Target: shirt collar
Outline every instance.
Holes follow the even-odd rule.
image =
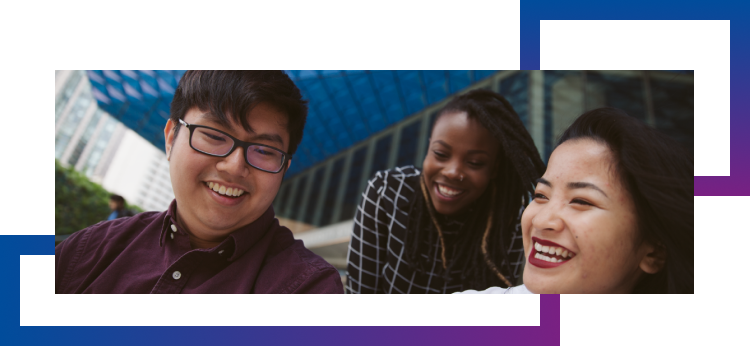
[[[241,256],[261,239],[271,227],[275,218],[275,213],[272,206],[268,206],[270,207],[255,221],[232,232],[222,243],[215,248],[216,251],[222,251],[230,250],[231,255],[227,260],[232,261]],[[172,231],[171,226],[177,224],[176,216],[177,214],[177,201],[173,200],[166,212],[163,219],[160,237],[160,247],[164,246],[166,239]]]

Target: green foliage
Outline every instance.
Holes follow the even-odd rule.
[[[98,184],[92,182],[84,175],[71,168],[64,168],[56,159],[55,164],[55,235],[70,234],[104,220],[111,212],[108,205],[110,193]],[[126,206],[134,212],[142,212],[141,208],[131,205]]]

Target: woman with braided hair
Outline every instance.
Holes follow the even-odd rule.
[[[485,90],[475,90],[455,98],[441,110],[433,126],[422,170],[410,166],[377,172],[369,182],[355,217],[352,239],[349,246],[347,292],[352,293],[451,293],[468,289],[483,289],[493,286],[509,287],[516,283],[524,263],[520,216],[533,191],[533,186],[545,168],[531,137],[509,102],[499,94]]]

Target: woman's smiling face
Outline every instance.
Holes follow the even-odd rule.
[[[471,203],[480,197],[489,184],[495,167],[499,148],[499,141],[485,128],[476,120],[469,117],[466,112],[453,112],[441,115],[434,125],[430,140],[428,152],[423,163],[423,175],[435,209],[439,213],[445,215],[451,215],[462,211]]]
[[[630,293],[643,272],[645,259],[653,248],[639,236],[633,199],[620,180],[612,152],[606,145],[590,139],[578,139],[565,142],[555,149],[550,158],[547,170],[536,186],[534,198],[522,215],[523,242],[527,261],[524,271],[523,283],[534,293]]]

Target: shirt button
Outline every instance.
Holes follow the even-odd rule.
[[[178,280],[181,278],[181,274],[180,271],[174,271],[172,275],[173,279]]]
[[[171,233],[170,235],[171,239],[174,239],[174,233]]]
[[[171,226],[172,232],[177,232],[177,228],[176,225],[172,224]]]
[[[224,250],[219,250],[221,251],[218,251],[219,256],[220,255],[224,253]]]

